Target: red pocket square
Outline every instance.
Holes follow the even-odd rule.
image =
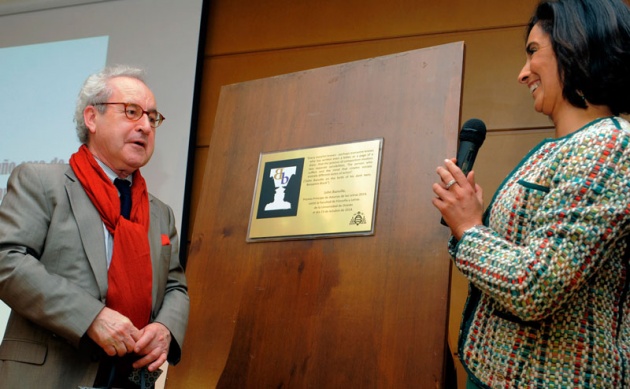
[[[170,240],[168,236],[169,235],[163,234],[161,236],[161,241],[163,246],[170,245]]]

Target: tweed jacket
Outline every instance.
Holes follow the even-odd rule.
[[[449,249],[456,266],[470,281],[470,292],[464,311],[459,342],[459,355],[472,381],[482,387],[497,388],[615,388],[630,387],[630,324],[628,294],[628,238],[630,215],[630,124],[621,117],[598,119],[566,137],[545,140],[532,150],[503,182],[491,201],[484,217],[484,225],[467,230],[459,241],[450,240]]]
[[[0,346],[0,386],[10,388],[16,387],[41,388],[74,388],[93,385],[100,358],[105,354],[85,334],[95,317],[105,305],[107,290],[107,265],[103,222],[69,165],[23,164],[14,169],[8,183],[8,191],[0,207],[0,298],[12,309],[4,338]],[[151,320],[164,324],[173,333],[168,359],[172,364],[179,361],[188,316],[189,304],[185,276],[179,262],[178,241],[172,210],[153,196],[149,196],[150,217],[149,238],[153,278],[152,307]]]

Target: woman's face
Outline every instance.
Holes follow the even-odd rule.
[[[526,62],[518,77],[519,82],[527,86],[534,99],[534,106],[535,110],[549,116],[553,119],[563,108],[569,104],[564,98],[562,94],[562,84],[558,72],[557,60],[548,33],[547,35],[537,23],[532,29],[527,39],[526,50],[527,57]]]

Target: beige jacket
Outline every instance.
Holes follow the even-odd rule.
[[[99,360],[104,354],[85,334],[93,320],[103,307],[107,291],[107,270],[104,231],[101,219],[73,172],[67,165],[25,164],[15,168],[8,182],[8,191],[0,207],[0,298],[13,309],[0,348],[0,380],[2,387],[55,388],[75,388],[80,385],[91,386],[95,377]],[[172,333],[172,341],[168,359],[173,365],[179,361],[189,312],[189,300],[184,272],[179,262],[177,234],[172,210],[156,198],[150,195],[150,225],[149,234],[153,271],[153,307],[151,320],[164,324]]]

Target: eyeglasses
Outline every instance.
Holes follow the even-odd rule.
[[[96,103],[92,105],[124,105],[124,110],[125,116],[129,119],[134,121],[138,121],[145,113],[149,119],[150,125],[152,128],[156,128],[160,126],[165,119],[165,118],[162,114],[155,110],[151,111],[146,111],[142,109],[139,105],[134,103],[116,102],[106,102],[102,103]]]

